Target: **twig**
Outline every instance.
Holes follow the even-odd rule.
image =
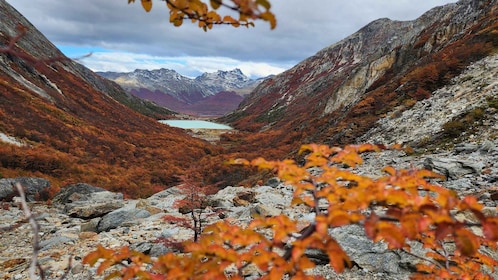
[[[39,266],[38,257],[38,253],[40,248],[39,245],[39,225],[36,221],[27,204],[25,194],[23,189],[19,182],[15,184],[15,185],[20,196],[22,208],[26,219],[27,219],[32,229],[33,233],[33,249],[31,265],[30,264],[29,273],[30,279],[34,280],[37,279],[36,274],[36,270]],[[44,279],[43,274],[42,275],[42,279]]]

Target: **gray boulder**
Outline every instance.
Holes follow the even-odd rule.
[[[446,176],[448,180],[449,179],[454,180],[462,177],[468,174],[480,174],[482,169],[482,165],[474,162],[448,158],[426,158],[423,163],[424,168],[434,171]]]
[[[97,227],[98,232],[108,231],[118,227],[125,223],[127,223],[138,219],[145,218],[149,217],[151,214],[147,211],[142,209],[132,208],[122,208],[109,213],[102,218]]]
[[[64,187],[56,194],[52,200],[52,203],[64,205],[76,201],[89,200],[88,195],[93,193],[107,191],[101,188],[95,187],[85,183],[78,183],[76,184],[72,184]]]
[[[64,210],[69,216],[74,217],[85,219],[91,219],[97,217],[101,217],[108,213],[109,213],[124,206],[124,202],[119,200],[111,200],[106,202],[94,202],[88,201],[90,202],[79,201],[68,204],[65,206]]]
[[[39,200],[44,200],[48,199],[48,191],[50,187],[50,182],[47,180],[42,178],[28,177],[18,177],[16,178],[6,178],[0,179],[0,200],[5,201],[11,201],[13,197],[18,196],[17,188],[14,186],[18,183],[23,187],[26,197],[27,202]]]
[[[399,276],[399,279],[406,278],[412,271],[413,267],[417,262],[417,260],[407,254],[392,250],[388,250],[386,243],[380,242],[374,242],[367,238],[362,227],[358,225],[351,225],[332,229],[331,234],[338,242],[354,263],[364,270],[379,273],[386,273],[390,275],[395,275]],[[415,254],[423,254],[423,252],[415,252]]]

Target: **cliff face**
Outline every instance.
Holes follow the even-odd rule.
[[[374,121],[391,109],[405,102],[411,103],[429,97],[431,92],[446,83],[472,61],[488,55],[497,48],[496,22],[498,5],[496,1],[477,1],[463,0],[457,3],[435,8],[413,21],[400,22],[387,19],[376,20],[352,35],[337,43],[320,51],[291,69],[260,84],[241,104],[237,110],[222,120],[230,122],[239,129],[278,129],[283,128],[287,131],[307,131],[308,139],[314,141],[341,142],[350,141],[352,137],[344,137],[345,129],[352,128],[356,137],[373,125]]]
[[[92,182],[102,187],[119,190],[134,196],[150,194],[153,188],[163,188],[177,181],[177,176],[186,169],[191,161],[196,161],[211,149],[206,143],[193,139],[180,130],[168,127],[125,106],[121,102],[156,117],[166,116],[168,111],[131,96],[122,90],[117,84],[104,79],[77,63],[67,58],[23,17],[4,0],[0,0],[0,48],[4,48],[0,55],[0,146],[0,177],[11,177],[34,174],[52,179],[56,185],[71,181]],[[22,33],[18,26],[22,26],[26,33]],[[8,43],[17,43],[8,49]],[[18,40],[12,40],[19,35]],[[186,155],[180,156],[183,151]]]

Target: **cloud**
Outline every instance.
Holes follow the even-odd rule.
[[[131,72],[137,69],[157,69],[162,68],[173,69],[185,76],[192,77],[196,77],[206,72],[210,73],[220,70],[226,71],[238,68],[247,76],[253,78],[264,77],[273,74],[277,74],[284,71],[293,65],[287,65],[277,66],[262,62],[241,61],[224,57],[193,57],[189,56],[171,57],[154,56],[146,54],[140,54],[128,52],[119,52],[99,51],[91,52],[91,50],[86,48],[79,50],[68,50],[71,48],[62,48],[67,52],[73,53],[72,57],[76,58],[86,53],[92,52],[90,56],[78,61],[96,72],[97,71]]]
[[[174,70],[191,69],[186,71],[194,72],[226,65],[234,65],[255,75],[279,70],[284,67],[289,67],[353,33],[371,21],[379,18],[386,17],[396,20],[413,20],[432,7],[456,1],[452,0],[346,0],[271,0],[278,21],[277,28],[271,31],[267,23],[257,22],[255,28],[235,28],[227,26],[219,26],[206,32],[187,22],[180,28],[176,28],[168,22],[168,11],[163,1],[155,1],[151,13],[145,13],[138,2],[128,5],[126,0],[46,0],[42,1],[16,0],[10,3],[17,9],[53,42],[58,46],[68,46],[84,48],[100,48],[104,53],[97,53],[85,63],[90,67],[97,66],[108,69],[128,69],[143,58],[142,67],[154,67],[158,64],[165,68],[172,67],[181,67]],[[172,58],[181,59],[182,63],[169,62]],[[100,62],[94,61],[97,57],[104,60]],[[116,52],[115,56],[106,51]]]

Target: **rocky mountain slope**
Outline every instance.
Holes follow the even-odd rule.
[[[102,78],[74,61],[67,58],[34,27],[4,0],[0,0],[0,46],[3,50],[0,55],[0,141],[0,177],[13,177],[22,175],[35,175],[50,178],[56,188],[73,180],[95,183],[103,187],[122,191],[132,196],[149,194],[178,180],[178,175],[185,171],[192,161],[197,161],[203,156],[216,150],[205,142],[192,138],[181,130],[168,127],[123,105],[123,103],[156,118],[169,118],[169,111],[134,97],[125,92],[115,83]],[[187,153],[180,157],[183,150]]]
[[[447,83],[470,63],[497,51],[498,45],[497,33],[497,2],[463,0],[456,3],[435,8],[413,21],[404,22],[381,19],[374,21],[350,36],[335,44],[326,48],[287,71],[263,82],[243,101],[237,110],[220,120],[230,123],[238,129],[252,131],[281,131],[280,138],[290,141],[288,132],[292,130],[292,138],[305,142],[323,142],[333,144],[351,143],[374,126],[376,121],[393,110],[400,112],[429,97],[433,91]]]
[[[218,71],[214,73],[205,73],[193,79],[181,75],[174,70],[164,69],[157,70],[138,70],[128,73],[104,72],[99,72],[100,75],[116,82],[133,95],[144,99],[153,101],[158,104],[168,109],[182,113],[203,116],[220,116],[237,108],[238,104],[242,101],[243,97],[262,81],[260,80],[252,80],[245,76],[238,68],[231,71]]]

